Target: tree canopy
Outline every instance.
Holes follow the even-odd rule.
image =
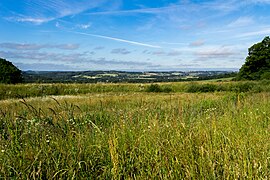
[[[13,84],[22,82],[22,75],[21,70],[20,70],[10,62],[5,59],[0,58],[0,83],[4,83]]]
[[[263,39],[263,41],[256,44],[255,44],[248,49],[248,56],[246,57],[246,61],[243,65],[239,71],[237,79],[242,80],[255,80],[266,79],[270,79],[270,40],[269,36],[268,36]]]

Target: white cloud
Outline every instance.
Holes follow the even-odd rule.
[[[131,52],[124,48],[116,48],[118,49],[114,49],[110,52],[113,54],[123,54],[124,55],[132,53]]]
[[[170,51],[172,52],[168,52],[167,55],[168,56],[177,56],[182,55],[182,52],[178,51]]]
[[[106,36],[94,34],[86,33],[72,31],[68,31],[68,32],[82,35],[96,37],[104,39],[107,39],[115,41],[122,42],[135,45],[148,47],[155,48],[161,48],[160,46],[148,44],[134,41],[127,40],[123,39],[117,38]]]
[[[190,46],[195,47],[201,46],[205,44],[204,40],[198,40],[193,42],[192,43],[191,41]]]
[[[147,52],[144,51],[143,53],[145,53],[158,56],[177,56],[182,55],[182,52],[177,50],[173,50],[173,51],[166,52],[162,50],[159,51]]]
[[[79,48],[79,45],[77,44],[38,44],[20,43],[0,43],[0,48],[10,49],[15,50],[32,50],[49,49],[55,49],[70,50],[74,50]]]
[[[103,46],[98,46],[93,49],[95,50],[101,50],[106,48]]]
[[[198,57],[200,58],[198,59],[214,59],[227,58],[231,56],[236,54],[237,53],[232,50],[227,48],[222,47],[220,48],[215,48],[214,50],[214,48],[202,50],[198,51],[193,54]]]
[[[60,23],[58,22],[56,22],[55,25],[55,27],[59,28],[60,27]]]
[[[9,17],[5,19],[7,19],[7,20],[19,22],[27,22],[39,25],[43,23],[49,22],[50,21],[54,19],[55,18],[43,18],[27,17]]]
[[[86,29],[90,28],[92,24],[90,23],[86,24],[78,24],[77,27],[81,29]]]
[[[81,70],[79,69],[78,69],[72,65],[57,64],[49,63],[27,63],[15,62],[14,64],[20,68],[20,69],[24,70],[41,71],[49,71],[47,70],[54,71],[64,71],[62,70],[68,71]]]
[[[239,17],[239,18],[229,24],[228,27],[241,27],[250,25],[254,23],[254,21],[252,17]]]
[[[108,0],[90,1],[79,0],[75,1],[65,0],[61,0],[57,1],[53,0],[37,0],[33,1],[25,1],[19,2],[22,9],[24,13],[18,13],[16,8],[9,10],[12,15],[13,13],[12,17],[5,18],[12,21],[23,22],[27,22],[39,25],[40,24],[48,22],[57,19],[78,14],[83,12],[87,10],[102,6],[110,1]]]
[[[270,27],[266,27],[266,28],[256,31],[247,32],[245,33],[240,33],[242,34],[235,36],[238,38],[244,38],[256,36],[266,36],[270,34]]]

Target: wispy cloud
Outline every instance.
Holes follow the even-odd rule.
[[[114,60],[116,59],[109,60],[105,58],[99,58],[95,60],[94,59],[88,60],[88,62],[100,65],[119,65],[134,66],[143,66],[152,65],[151,63],[145,62],[130,61],[126,61]]]
[[[16,63],[17,62],[13,63],[21,69],[27,71],[27,70],[38,71],[49,71],[47,70],[54,71],[69,71],[80,70],[80,68],[73,67],[75,66],[73,65],[56,64],[50,63],[20,63],[22,62]]]
[[[168,56],[177,56],[182,55],[182,52],[178,51],[170,51],[172,52],[168,52],[167,55]]]
[[[0,48],[10,49],[17,50],[32,50],[49,49],[53,49],[51,48],[66,50],[74,50],[79,48],[79,45],[77,44],[35,44],[13,43],[0,43]]]
[[[204,40],[196,40],[198,41],[191,42],[189,46],[194,47],[196,47],[201,46],[205,44]]]
[[[248,32],[242,33],[241,34],[236,36],[238,38],[245,38],[257,36],[265,36],[270,34],[270,27],[266,27],[260,30]]]
[[[182,55],[182,52],[177,50],[175,50],[167,52],[163,50],[156,51],[150,52],[145,50],[145,51],[142,52],[145,54],[149,54],[159,56],[177,56]]]
[[[42,61],[65,62],[77,62],[86,58],[87,58],[87,53],[68,53],[70,54],[62,53],[55,53],[47,52],[29,51],[0,51],[0,56],[9,59],[17,59],[31,61]]]
[[[101,50],[106,48],[103,46],[98,46],[93,49],[95,50]]]
[[[17,16],[19,17],[8,17],[5,19],[12,21],[23,22],[27,22],[39,25],[40,24],[51,21],[52,20],[54,20],[54,18],[40,18],[30,17],[26,17],[20,16],[22,17]]]
[[[254,23],[254,21],[252,17],[239,17],[239,18],[229,24],[228,27],[241,27],[250,25]]]
[[[162,50],[157,51],[149,52],[147,53],[150,54],[160,56],[166,55],[166,52]]]
[[[87,15],[120,15],[141,14],[156,14],[154,15],[160,14],[164,14],[164,13],[168,14],[178,12],[192,12],[199,11],[203,9],[206,9],[216,11],[232,11],[238,8],[240,3],[239,2],[235,0],[231,0],[225,1],[216,0],[214,1],[194,3],[190,1],[188,1],[181,3],[171,3],[170,5],[161,7],[147,8],[134,9],[126,10],[105,11],[94,12],[84,13]]]
[[[111,53],[114,54],[121,54],[124,55],[132,53],[131,52],[124,48],[118,48],[116,49],[112,49]]]
[[[10,10],[10,12],[14,15],[7,18],[9,20],[20,22],[27,22],[36,24],[40,24],[51,21],[57,19],[78,14],[87,10],[92,9],[99,7],[103,5],[107,2],[108,4],[108,0],[91,1],[77,0],[78,1],[71,0],[73,1],[67,0],[61,0],[57,1],[53,0],[37,0],[33,1],[22,1],[17,3],[21,7],[22,11],[18,12],[15,8]]]
[[[135,45],[147,47],[154,48],[161,48],[161,46],[153,45],[145,43],[144,43],[133,41],[117,38],[115,38],[113,37],[100,35],[87,33],[79,32],[72,31],[68,31],[68,32],[82,35],[96,37],[100,38],[105,39],[121,42],[130,44]]]
[[[237,53],[230,49],[222,47],[223,48],[219,48],[213,49],[214,48],[208,49],[207,49],[195,52],[194,55],[198,57],[200,58],[198,59],[214,59],[227,58],[233,55],[236,55]]]
[[[47,64],[52,62],[56,64],[63,64],[62,70],[65,69],[65,66],[71,64],[75,66],[78,65],[78,66],[85,65],[86,67],[90,64],[99,65],[103,65],[101,66],[102,68],[105,64],[109,67],[116,65],[122,65],[128,67],[135,66],[139,66],[141,67],[151,65],[153,64],[148,62],[132,61],[127,61],[112,59],[108,59],[104,57],[100,58],[92,58],[89,54],[88,52],[82,53],[71,53],[67,54],[63,53],[50,53],[46,52],[26,51],[0,51],[0,57],[6,58],[9,59],[15,59],[20,61],[20,63],[26,61],[24,62],[29,62],[29,60],[35,63],[36,64],[35,62],[38,62],[38,64]],[[51,70],[49,66],[46,70]],[[31,67],[33,66],[28,66]],[[23,68],[26,69],[28,68]]]
[[[86,29],[90,28],[92,24],[90,23],[86,24],[78,24],[77,27],[81,29]]]

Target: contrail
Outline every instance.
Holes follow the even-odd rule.
[[[163,47],[159,46],[143,43],[137,42],[123,39],[117,38],[106,36],[94,34],[79,32],[73,31],[69,31],[67,32],[78,34],[89,36],[103,38],[103,39],[107,39],[115,41],[122,42],[135,45],[148,47],[155,48],[161,48]]]

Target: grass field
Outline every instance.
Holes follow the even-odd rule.
[[[216,82],[166,83],[155,86],[147,84],[30,84],[22,85],[0,85],[0,138],[0,177],[6,179],[12,178],[25,179],[270,179],[270,85],[268,80],[263,82]]]

